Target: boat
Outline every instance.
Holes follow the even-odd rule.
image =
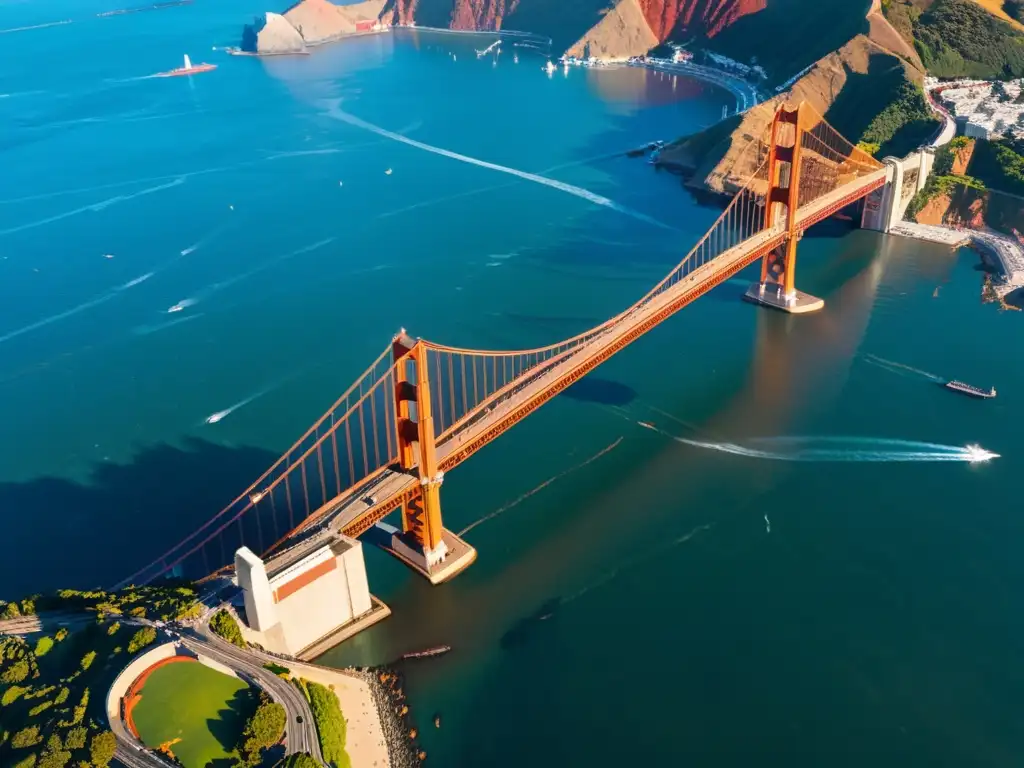
[[[451,647],[447,645],[441,645],[419,651],[409,652],[402,655],[402,659],[424,658],[442,655],[451,651]]]
[[[952,380],[943,384],[946,388],[969,396],[988,399],[996,397],[997,393],[993,386],[987,390],[956,380]]]
[[[644,421],[640,421],[636,423],[640,424],[639,425],[648,429],[655,430],[657,429],[654,424]]]
[[[183,67],[156,74],[155,77],[171,77],[196,74],[211,71],[217,68],[217,65],[205,63],[196,64],[192,64],[188,55],[184,55],[184,65]]]

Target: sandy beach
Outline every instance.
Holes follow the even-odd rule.
[[[368,683],[343,673],[290,660],[287,664],[293,674],[324,685],[331,686],[339,699],[342,712],[347,724],[346,748],[354,768],[385,768],[390,765],[387,747],[379,714]]]

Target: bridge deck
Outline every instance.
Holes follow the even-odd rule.
[[[526,372],[512,390],[498,393],[472,418],[437,444],[438,463],[443,472],[449,470],[655,325],[737,273],[783,242],[785,238],[784,228],[779,226],[762,232],[723,252],[580,346],[566,353],[553,364],[542,365],[539,373]],[[386,466],[317,509],[267,564],[268,572],[274,572],[308,553],[337,532],[357,537],[410,499],[419,484],[418,476]],[[886,183],[886,169],[879,169],[801,208],[798,212],[797,225],[802,231]]]

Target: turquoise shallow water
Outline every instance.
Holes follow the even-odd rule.
[[[0,275],[0,512],[11,547],[0,562],[2,592],[115,581],[237,494],[363,370],[400,326],[439,342],[493,348],[536,346],[578,332],[625,306],[672,266],[718,214],[693,202],[674,178],[613,154],[653,138],[670,138],[715,121],[729,97],[695,83],[632,70],[544,75],[539,58],[477,60],[472,39],[426,34],[367,38],[294,60],[233,59],[209,48],[235,43],[241,23],[261,8],[235,0],[99,20],[97,3],[0,4],[0,30],[69,18],[74,24],[0,35]],[[800,319],[764,312],[738,301],[749,276],[732,280],[639,341],[446,478],[444,520],[479,549],[479,561],[451,584],[432,589],[379,551],[366,552],[372,588],[395,612],[389,620],[325,656],[327,663],[380,663],[427,644],[450,643],[453,654],[408,668],[411,698],[432,764],[447,766],[653,763],[835,765],[1018,765],[1020,760],[1019,564],[1014,431],[1024,371],[1012,355],[1020,318],[982,304],[974,256],[856,231],[828,222],[801,242],[799,284],[827,301],[824,313]],[[426,145],[589,190],[638,215],[633,217],[539,183],[423,150],[337,118],[343,113]],[[989,464],[849,461],[870,451],[905,457],[922,442],[953,446],[976,442],[1004,456]],[[1000,389],[991,404],[955,397],[903,365]],[[195,79],[135,79],[176,66],[185,52],[221,67]],[[707,443],[735,443],[796,462],[739,456],[672,440],[672,436]],[[214,426],[205,417],[245,402]]]

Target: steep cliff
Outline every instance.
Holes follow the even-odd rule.
[[[691,175],[690,184],[717,192],[730,193],[742,186],[756,168],[760,156],[753,147],[765,135],[778,104],[789,101],[805,101],[847,137],[856,142],[877,115],[906,82],[921,82],[922,73],[878,44],[861,35],[822,59],[788,91],[709,131],[682,139],[666,148],[661,157],[666,164],[677,167]]]
[[[386,0],[370,0],[348,5],[335,5],[327,0],[303,0],[287,9],[283,14],[266,13],[256,19],[254,23],[244,27],[241,46],[244,50],[266,54],[303,52],[307,46],[316,45],[357,31],[357,22],[376,21],[384,11]]]
[[[248,25],[243,29],[242,50],[271,54],[290,53],[300,53],[306,50],[305,42],[297,30],[281,15],[268,12],[257,18],[252,25]]]
[[[713,37],[741,17],[762,11],[771,0],[602,0],[432,0],[393,0],[394,22],[458,29],[496,30],[504,28],[526,31],[552,38],[554,51],[580,51],[589,42],[594,56],[620,57],[644,53],[655,45],[674,37],[699,35]]]

